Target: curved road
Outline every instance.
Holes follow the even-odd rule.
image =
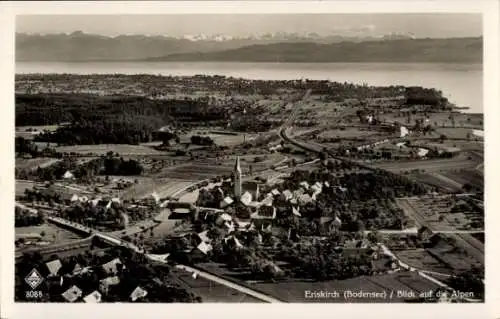
[[[298,113],[299,108],[297,106],[292,112],[289,119],[279,128],[278,134],[283,140],[307,151],[311,151],[317,153],[323,152],[324,150],[321,146],[315,143],[309,143],[307,144],[303,142],[295,140],[294,138],[287,135],[289,128]],[[459,233],[461,234],[452,234],[455,239],[475,257],[482,261],[482,256],[484,259],[484,247],[482,250],[477,243],[480,241],[475,240],[468,234]],[[446,286],[447,285],[434,278],[428,275],[433,272],[420,269],[419,273],[421,276],[442,286]],[[372,171],[375,168],[358,163],[334,156],[331,156],[335,159],[351,163],[358,166]],[[394,256],[402,266],[408,267],[416,270],[416,268],[405,264],[401,261],[386,247],[382,246],[384,250],[390,255]],[[311,93],[309,89],[304,96],[303,100],[307,99]],[[422,225],[427,225],[422,219],[417,218]],[[382,167],[378,167],[378,169],[385,169]]]

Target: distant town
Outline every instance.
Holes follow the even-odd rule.
[[[15,222],[15,300],[21,302],[180,302],[184,303],[217,302],[348,302],[463,303],[484,302],[484,149],[483,114],[463,113],[459,105],[452,104],[438,88],[395,86],[374,86],[304,79],[271,81],[200,75],[187,77],[143,75],[18,74],[15,83],[16,100],[15,165],[16,189]]]

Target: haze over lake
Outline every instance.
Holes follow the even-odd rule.
[[[410,63],[259,63],[207,62],[93,62],[71,63],[47,62],[16,62],[16,73],[63,73],[86,74],[156,74],[178,76],[190,76],[198,74],[230,76],[240,78],[271,80],[284,80],[301,79],[322,80],[384,86],[391,85],[422,86],[441,90],[446,97],[458,106],[471,107],[465,112],[478,113],[483,113],[483,76],[481,64],[444,64]]]

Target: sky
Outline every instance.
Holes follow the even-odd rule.
[[[208,35],[219,34],[234,36],[243,36],[251,34],[273,33],[277,32],[300,33],[315,32],[322,35],[328,34],[349,35],[379,35],[393,33],[412,33],[419,38],[429,37],[436,38],[482,36],[482,14],[426,13],[423,14],[266,14],[232,14],[210,14],[196,15],[192,14],[172,15],[31,15],[17,16],[16,23],[16,31],[24,33],[70,33],[75,31],[110,36],[133,34],[175,36],[202,34]]]

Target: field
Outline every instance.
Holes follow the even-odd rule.
[[[191,184],[196,180],[192,179],[166,178],[160,178],[156,179],[143,177],[140,179],[138,184],[134,184],[128,189],[122,192],[121,192],[120,196],[126,199],[134,198],[137,199],[150,196],[154,191],[162,198],[170,196],[178,190]]]
[[[163,153],[150,147],[142,145],[115,144],[101,144],[99,145],[84,145],[64,146],[56,147],[56,151],[61,152],[65,152],[69,153],[72,152],[82,154],[88,154],[90,153],[97,156],[104,155],[110,151],[118,153],[123,156],[126,155],[159,155]]]
[[[18,196],[23,196],[25,191],[25,189],[33,189],[33,187],[38,185],[39,187],[39,184],[31,181],[17,180],[16,179],[15,186],[15,195]]]
[[[484,188],[484,177],[479,171],[472,169],[463,169],[465,170],[451,171],[446,171],[441,174],[453,180],[462,185],[468,183],[480,188]]]
[[[406,171],[410,171],[416,169],[428,171],[437,171],[455,169],[461,169],[472,168],[476,167],[480,163],[472,158],[470,160],[466,155],[460,154],[454,158],[448,159],[415,160],[405,161],[399,161],[379,163],[372,165],[372,166],[383,169],[388,170],[392,172],[398,173]]]
[[[20,158],[16,158],[15,161],[15,168],[29,170],[34,170],[38,168],[38,167],[42,168],[47,167],[51,165],[60,161],[62,160],[58,159],[57,159],[45,157],[39,157],[35,158],[28,159]]]
[[[35,234],[41,235],[42,231],[46,234],[42,237],[42,241],[46,241],[52,244],[57,244],[61,243],[82,238],[76,234],[53,225],[48,223],[46,223],[39,226],[20,227],[16,227],[15,230],[16,237],[24,235]]]
[[[379,132],[372,130],[365,129],[363,130],[356,128],[346,128],[345,130],[339,129],[330,129],[320,134],[319,135],[320,138],[364,138],[373,135],[379,134]]]
[[[314,302],[327,303],[334,302],[343,303],[347,302],[360,303],[371,303],[404,302],[406,298],[396,296],[398,291],[412,291],[416,293],[425,292],[436,289],[437,285],[420,276],[414,272],[401,271],[395,273],[368,277],[364,276],[343,280],[319,282],[313,282],[295,281],[272,283],[261,283],[252,285],[252,286],[277,298],[291,302]],[[350,291],[357,292],[361,291],[368,292],[386,292],[386,299],[380,298],[356,298],[344,299],[344,291]],[[305,298],[306,291],[321,291],[338,292],[339,298],[317,299]],[[392,290],[394,292],[393,299],[389,298]]]
[[[189,290],[202,298],[202,302],[217,303],[215,302],[238,303],[260,303],[260,300],[231,288],[222,285],[208,280],[201,277],[193,278],[191,273],[185,271],[174,269],[176,270],[172,270],[172,275],[174,275],[182,285],[189,287]]]
[[[53,131],[57,130],[61,125],[44,125],[42,126],[17,126],[15,129],[15,137],[22,137],[26,139],[32,139],[39,133],[36,133],[36,132]],[[34,131],[35,131],[35,133],[26,131],[30,129]]]
[[[468,128],[461,128],[455,127],[457,128],[436,128],[436,132],[441,135],[442,134],[449,138],[454,139],[466,139],[467,137],[468,132],[469,134],[470,140],[473,140],[477,138],[478,140],[482,140],[482,138],[478,137],[476,137],[473,133],[472,129]]]
[[[446,274],[450,274],[453,270],[451,268],[434,257],[427,251],[423,249],[413,249],[409,250],[394,250],[393,253],[403,262],[409,265],[418,269],[432,271]]]
[[[482,228],[474,228],[471,223],[476,222],[480,225],[484,224],[483,216],[484,212],[479,212],[477,208],[471,208],[471,210],[451,212],[451,209],[454,205],[455,201],[450,198],[421,198],[419,199],[412,199],[398,200],[398,202],[404,201],[409,204],[411,208],[415,211],[432,230],[439,231],[468,230],[482,230]],[[402,208],[405,208],[403,204]]]
[[[483,114],[454,113],[453,113],[455,121],[455,126],[458,127],[462,126],[467,127],[482,127],[483,119]],[[443,112],[441,113],[432,113],[428,114],[430,118],[430,124],[436,127],[446,126],[450,126],[453,124],[449,118],[451,112]],[[403,124],[406,123],[406,116],[397,116],[399,112],[394,112],[390,113],[387,113],[380,116],[381,120],[402,122]],[[423,117],[424,116],[418,115],[412,115],[412,120]]]
[[[229,175],[233,171],[235,162],[235,157],[229,157],[221,160],[209,159],[192,161],[184,165],[180,165],[163,170],[157,177],[166,177],[176,179],[193,180],[201,180],[217,176],[218,175]],[[268,168],[287,158],[278,154],[273,154],[271,155],[264,155],[258,156],[252,155],[244,156],[240,156],[240,160],[241,168],[244,173],[249,171],[250,165],[256,171]],[[256,157],[257,157],[263,160],[255,162]]]

